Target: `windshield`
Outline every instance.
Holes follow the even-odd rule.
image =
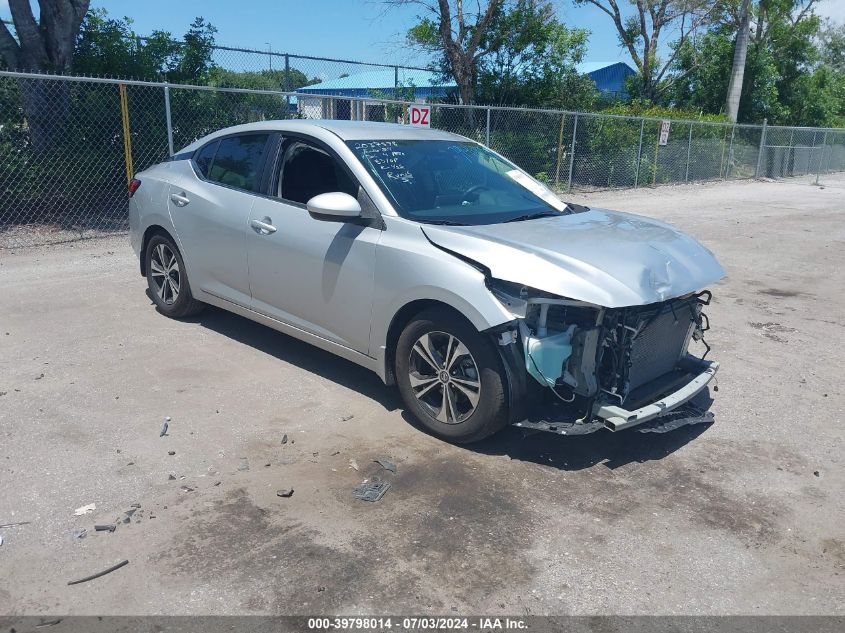
[[[348,141],[349,147],[367,169],[403,217],[425,223],[476,225],[514,221],[559,214],[567,211],[565,204],[549,189],[492,152],[475,143],[443,140],[409,140],[397,141]]]

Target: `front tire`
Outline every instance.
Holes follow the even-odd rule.
[[[172,318],[182,318],[199,313],[206,305],[193,298],[185,269],[184,262],[178,248],[170,237],[163,234],[156,234],[149,240],[145,253],[145,267],[150,296],[161,313]]]
[[[498,431],[507,424],[508,412],[505,390],[506,381],[500,361],[491,341],[481,334],[463,317],[447,309],[434,308],[423,312],[408,324],[400,335],[396,348],[395,365],[397,384],[406,408],[424,426],[436,436],[457,443],[468,443],[478,441]]]

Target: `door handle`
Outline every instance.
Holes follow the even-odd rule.
[[[177,206],[182,207],[186,206],[191,200],[183,193],[171,193],[170,196],[171,201]]]
[[[277,228],[272,225],[272,219],[268,217],[265,217],[261,220],[254,219],[250,221],[250,224],[257,233],[261,235],[268,235],[276,232]]]

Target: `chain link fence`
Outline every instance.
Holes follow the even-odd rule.
[[[290,92],[37,75],[0,72],[0,249],[17,248],[113,234],[127,230],[127,181],[132,175],[166,158],[175,150],[212,131],[239,123],[288,118],[338,118],[407,123],[409,101]],[[816,175],[845,170],[845,130],[720,124],[691,121],[671,121],[665,144],[661,144],[662,120],[598,114],[434,103],[431,115],[431,127],[461,134],[491,147],[558,191],[640,187],[705,181]]]
[[[365,62],[342,59],[311,56],[274,51],[269,47],[265,50],[214,45],[210,51],[211,80],[219,85],[227,87],[256,88],[290,91],[316,84],[352,77],[357,91],[382,91],[386,97],[396,97],[395,90],[408,86],[410,77],[419,77],[419,71],[426,75],[434,76],[430,69],[412,65]],[[139,78],[156,81],[161,81],[168,78],[164,76]],[[184,46],[184,42],[170,41],[171,45],[179,47]],[[149,38],[142,37],[137,39],[147,42]]]

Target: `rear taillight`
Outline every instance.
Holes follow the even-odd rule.
[[[132,179],[129,184],[128,189],[130,197],[132,197],[141,185],[141,181],[138,179]]]

